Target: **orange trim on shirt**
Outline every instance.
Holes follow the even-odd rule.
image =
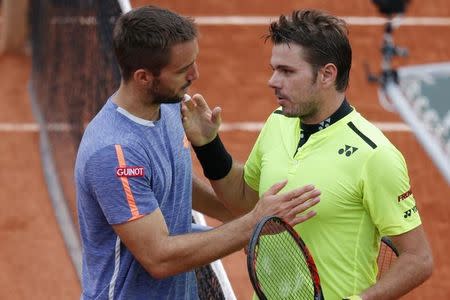
[[[130,187],[127,177],[120,177],[122,184],[131,213],[132,217],[128,220],[133,220],[138,218],[141,216],[135,202],[135,200]],[[119,163],[119,167],[126,167],[126,164],[123,152],[121,145],[115,145],[116,152],[118,161]]]

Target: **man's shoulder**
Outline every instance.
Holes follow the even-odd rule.
[[[385,135],[379,126],[375,123],[369,121],[358,114],[347,123],[351,137],[355,144],[363,145],[363,147],[359,147],[358,151],[361,153],[365,153],[364,158],[380,162],[380,167],[389,161],[393,162],[394,161],[402,162],[404,161],[402,153],[395,146]]]
[[[85,130],[79,146],[77,160],[80,158],[86,161],[91,157],[97,153],[102,152],[106,155],[110,151],[113,155],[116,151],[116,147],[120,147],[123,151],[126,149],[133,149],[139,152],[142,148],[142,136],[131,128],[127,122],[117,114],[101,110],[88,125]]]
[[[385,135],[379,125],[366,119],[366,118],[362,116],[358,113],[355,113],[353,117],[347,123],[347,125],[355,135],[355,138],[361,139],[370,145],[374,149],[378,147],[389,147],[393,145],[389,139]]]

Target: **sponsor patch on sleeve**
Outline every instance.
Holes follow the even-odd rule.
[[[116,176],[119,177],[143,177],[144,175],[144,167],[136,166],[129,166],[127,167],[117,167],[116,170]]]
[[[398,202],[402,202],[401,201],[406,199],[413,194],[412,193],[411,189],[410,188],[408,191],[398,196]]]

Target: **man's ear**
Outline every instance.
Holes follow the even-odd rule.
[[[133,79],[138,85],[147,86],[151,85],[153,80],[154,80],[154,76],[150,71],[143,69],[137,69],[133,74]]]
[[[337,74],[338,71],[336,66],[332,63],[328,63],[319,70],[319,80],[322,85],[327,88],[334,86],[335,86]]]

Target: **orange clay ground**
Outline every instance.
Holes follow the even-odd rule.
[[[2,168],[0,175],[1,196],[0,225],[0,299],[79,299],[80,285],[60,233],[47,192],[40,155],[38,131],[34,130],[15,130],[0,129],[0,164]],[[271,45],[265,45],[261,37],[267,29],[265,25],[217,26],[201,25],[200,52],[199,60],[200,77],[189,93],[201,92],[212,106],[219,105],[223,107],[223,120],[228,123],[249,121],[262,122],[276,106],[273,95],[266,83],[270,75],[269,61]],[[403,153],[408,164],[413,191],[432,247],[435,261],[435,268],[432,279],[401,299],[450,299],[450,257],[447,253],[449,248],[450,189],[411,132],[386,132],[387,136]],[[299,8],[311,7],[323,9],[340,16],[379,16],[370,0],[334,1],[270,1],[255,0],[239,1],[200,0],[188,2],[179,0],[162,0],[152,1],[136,0],[131,3],[136,6],[152,3],[172,9],[182,14],[194,16],[214,16],[235,15],[251,16],[266,15],[273,16]],[[378,70],[380,63],[379,49],[383,30],[382,26],[349,26],[354,58],[348,95],[349,101],[372,122],[402,122],[397,115],[383,110],[377,100],[376,87],[367,83],[363,67],[364,62],[369,62],[374,70]],[[34,122],[27,91],[31,62],[29,57],[8,55],[0,57],[0,124],[12,123],[17,124]],[[395,32],[396,43],[410,49],[410,58],[397,61],[399,65],[430,63],[450,60],[450,39],[450,26],[404,26]],[[222,259],[238,299],[250,299],[253,291],[247,275],[245,254],[241,251]],[[220,135],[235,159],[244,162],[257,136],[257,132],[231,131]],[[63,175],[62,184],[72,212],[75,217],[75,205],[72,175],[74,151],[66,148],[55,155],[59,172]],[[426,2],[414,0],[406,16],[450,17],[450,4],[445,0],[435,0],[432,5]],[[213,220],[208,220],[214,224],[219,224]],[[199,172],[198,163],[195,170]]]

